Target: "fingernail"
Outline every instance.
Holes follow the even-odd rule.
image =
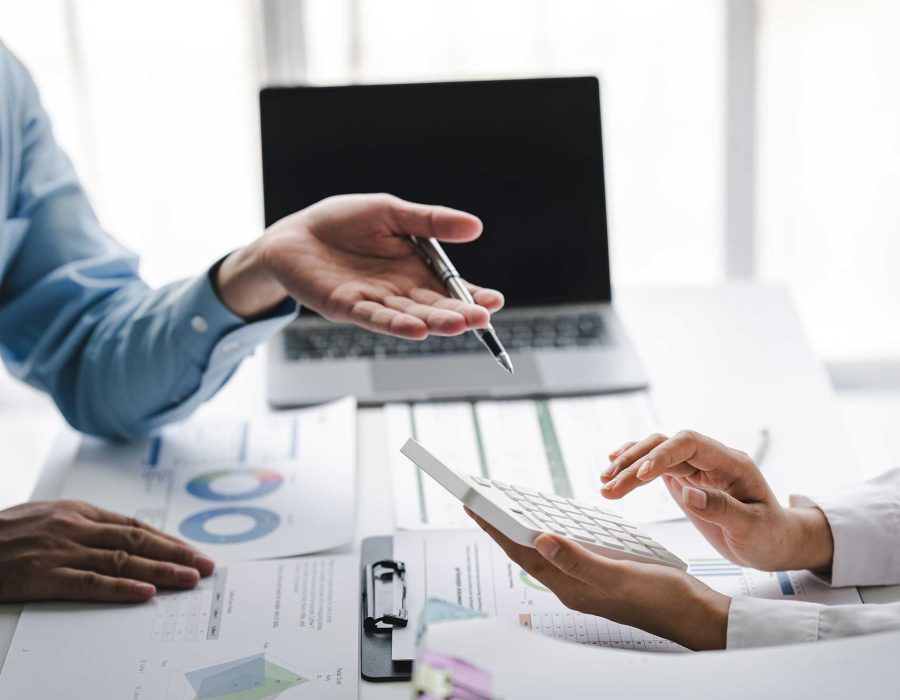
[[[176,578],[179,582],[189,584],[196,584],[199,580],[199,573],[197,570],[190,568],[178,568],[176,571]]]
[[[151,584],[143,582],[137,582],[135,585],[135,589],[139,594],[148,598],[153,597],[156,593],[156,587]]]
[[[215,564],[213,560],[201,554],[196,554],[194,557],[194,564],[199,571],[207,570],[211,571],[215,569]]]
[[[610,465],[606,470],[601,473],[601,477],[603,478],[607,478],[611,476],[612,476],[615,471],[615,467],[614,465]]]
[[[547,559],[553,559],[560,549],[560,545],[554,538],[544,535],[540,535],[535,541],[535,547],[541,555]]]
[[[692,487],[684,486],[682,496],[684,501],[691,507],[700,510],[705,509],[708,499],[706,491]]]
[[[641,478],[647,475],[650,471],[652,465],[649,459],[642,464],[637,473],[637,477]]]

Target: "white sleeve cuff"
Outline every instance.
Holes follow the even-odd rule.
[[[823,511],[830,525],[834,542],[834,552],[831,579],[832,586],[867,585],[883,585],[900,583],[900,496],[900,470],[892,470],[874,479],[845,490],[838,495],[811,500],[792,497],[792,504],[806,503],[817,506]]]
[[[728,617],[726,649],[758,647],[813,642],[818,640],[819,616],[825,606],[808,602],[773,600],[737,596],[732,599]]]

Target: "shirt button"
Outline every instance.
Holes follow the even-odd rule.
[[[203,333],[207,331],[209,327],[207,322],[205,318],[199,315],[197,315],[192,318],[190,322],[192,329],[198,333]]]
[[[235,341],[227,341],[222,344],[222,351],[228,353],[233,352],[239,348],[239,344]]]

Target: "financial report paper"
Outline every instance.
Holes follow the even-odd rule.
[[[396,525],[402,529],[472,527],[459,502],[399,452],[405,441],[412,436],[447,465],[459,471],[603,505],[606,510],[617,511],[630,520],[641,523],[662,521],[684,517],[660,481],[647,485],[620,501],[609,501],[599,496],[599,473],[609,464],[608,453],[630,440],[642,439],[660,428],[647,392],[633,392],[613,395],[553,399],[412,404],[390,404],[385,407],[388,457],[393,481]]]
[[[352,555],[302,557],[277,561],[232,563],[222,567],[192,591],[162,592],[149,602],[133,606],[115,605],[45,603],[27,605],[21,615],[0,679],[0,698],[90,698],[94,700],[192,700],[199,698],[226,700],[268,700],[276,697],[327,700],[351,700],[358,697],[358,558]]]
[[[218,562],[290,556],[328,549],[346,544],[353,537],[356,454],[356,403],[350,398],[313,408],[223,420],[191,420],[164,428],[130,444],[112,444],[92,438],[83,438],[72,463],[68,465],[61,498],[85,500],[109,510],[133,516],[194,545]]]
[[[667,639],[600,617],[571,610],[565,607],[553,593],[508,558],[490,538],[480,531],[458,530],[400,531],[394,537],[394,558],[406,563],[408,626],[392,632],[392,657],[397,660],[414,658],[419,616],[428,598],[437,598],[505,620],[536,634],[585,645],[660,652],[685,652],[685,648]],[[856,588],[832,588],[809,572],[764,572],[738,567],[725,560],[685,521],[647,526],[648,533],[689,563],[689,572],[711,587],[731,596],[742,595],[774,599],[811,601],[827,604],[851,604],[862,602]]]

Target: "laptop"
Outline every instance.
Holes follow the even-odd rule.
[[[443,246],[462,276],[471,282],[503,291],[507,304],[492,321],[516,368],[512,376],[502,370],[473,334],[411,342],[332,323],[307,310],[268,343],[267,396],[273,406],[300,406],[351,394],[363,405],[388,402],[573,395],[641,389],[647,384],[640,362],[612,306],[598,80],[593,77],[576,77],[412,84],[265,88],[260,95],[264,203],[266,225],[333,194],[384,191],[415,202],[441,204],[474,213],[484,222],[484,232],[477,242]]]

